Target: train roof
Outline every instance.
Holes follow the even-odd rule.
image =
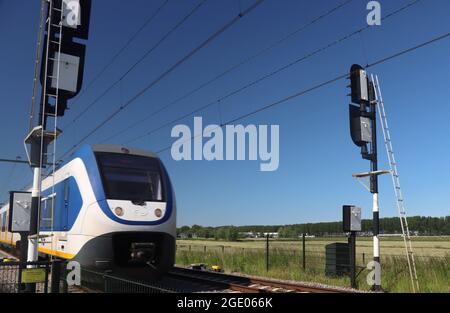
[[[136,155],[151,157],[156,158],[160,158],[154,153],[149,151],[133,148],[117,145],[99,145],[95,144],[90,146],[93,151],[96,152],[103,152],[118,153]]]

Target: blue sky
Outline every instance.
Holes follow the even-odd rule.
[[[362,206],[364,218],[371,217],[371,195],[351,177],[352,173],[368,170],[369,164],[361,158],[349,135],[347,81],[342,80],[240,121],[244,124],[280,124],[280,166],[276,172],[259,172],[259,161],[173,161],[169,152],[161,153],[177,191],[178,224],[222,225],[227,224],[281,224],[341,220],[341,205],[350,203]],[[450,69],[450,38],[372,68],[370,72],[379,75],[409,215],[443,216],[450,214],[450,149],[448,143],[450,107],[447,103],[450,93],[448,74]],[[214,105],[200,114],[207,124],[228,120],[346,72],[353,63],[367,64],[450,31],[450,2],[445,0],[423,0],[417,4],[376,26],[302,62],[222,102],[220,106]],[[95,84],[69,103],[70,109],[59,122],[64,133],[57,145],[60,155],[120,105],[120,101],[127,100],[232,18],[254,2],[245,0],[209,0],[158,48],[73,126],[66,128],[74,117],[115,81],[147,50],[199,2],[191,0],[170,0],[167,5]],[[169,103],[344,1],[267,0],[183,64],[87,140],[86,143],[97,143],[121,129]],[[23,139],[27,132],[40,1],[0,0],[0,100],[2,107],[1,158],[24,156]],[[366,0],[353,0],[350,4],[180,102],[131,130],[108,142],[120,144],[224,95],[284,65],[366,25]],[[162,0],[105,1],[95,0],[93,4],[84,83],[85,87],[129,38],[161,4]],[[3,200],[7,190],[21,188],[31,180],[31,170],[25,166],[0,165],[0,186]],[[136,147],[158,151],[175,141],[170,136],[171,126],[132,143]],[[380,177],[381,216],[395,216],[396,212],[390,177]],[[412,1],[380,1],[384,15]],[[379,168],[388,168],[386,153],[379,136]],[[181,122],[191,126],[194,119],[190,117]]]

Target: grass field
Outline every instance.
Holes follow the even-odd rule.
[[[348,277],[336,278],[325,277],[325,245],[334,242],[346,242],[346,238],[306,238],[306,270],[302,269],[302,241],[270,239],[269,258],[269,272],[266,271],[266,261],[265,239],[256,239],[231,242],[208,240],[178,240],[177,245],[177,264],[184,265],[201,262],[211,265],[218,264],[222,266],[226,272],[238,272],[253,275],[274,277],[275,278],[318,282],[341,286],[350,286]],[[416,262],[421,292],[450,292],[450,237],[414,237],[413,245],[416,257]],[[407,263],[404,253],[403,241],[398,238],[381,238],[382,268],[382,285],[385,290],[391,292],[411,292],[411,287]],[[357,245],[357,265],[363,267],[372,259],[372,245],[371,238],[359,238]],[[369,271],[364,269],[358,278],[359,289],[368,290],[369,286],[366,282],[366,277]]]

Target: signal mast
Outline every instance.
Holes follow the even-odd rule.
[[[56,168],[56,139],[62,133],[57,127],[58,117],[64,116],[68,100],[74,97],[80,92],[83,80],[85,54],[86,46],[73,40],[88,40],[91,5],[91,0],[41,0],[41,17],[33,84],[33,91],[30,118],[30,130],[24,142],[27,146],[27,154],[29,163],[34,172],[33,184],[31,195],[30,224],[28,239],[28,246],[27,261],[34,262],[38,260],[39,220],[41,202],[40,198],[41,193],[42,169],[46,167],[48,158],[52,156],[53,175]],[[40,103],[40,109],[37,119],[37,126],[33,127],[36,118],[35,114],[37,82],[39,79],[41,84]],[[46,125],[49,117],[53,119],[53,128]],[[50,144],[53,144],[53,153],[48,153]],[[30,285],[31,293],[35,289],[35,285]]]

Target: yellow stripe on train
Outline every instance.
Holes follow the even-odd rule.
[[[68,253],[63,252],[42,247],[40,247],[39,246],[38,251],[45,254],[48,254],[66,259],[72,259],[75,255]],[[6,244],[15,246],[16,244],[17,243],[5,240],[0,239],[0,242]]]

